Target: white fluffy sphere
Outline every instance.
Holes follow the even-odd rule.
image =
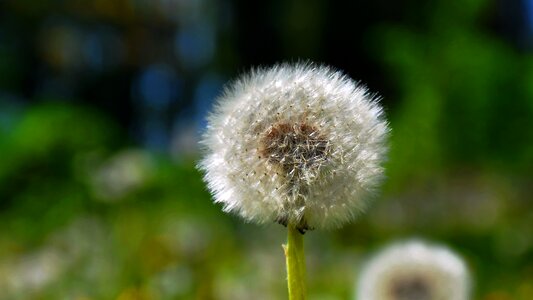
[[[360,273],[359,281],[357,287],[357,300],[467,300],[469,295],[469,278],[467,268],[461,259],[448,249],[440,246],[431,246],[419,241],[410,241],[388,247],[369,261]]]
[[[382,177],[383,170],[381,165],[387,149],[384,144],[388,131],[388,127],[376,99],[364,88],[343,74],[328,67],[311,64],[281,64],[268,69],[255,70],[232,83],[218,100],[214,110],[209,117],[207,129],[202,142],[207,152],[199,167],[205,172],[204,178],[215,198],[215,202],[222,203],[225,211],[236,213],[247,220],[262,223],[276,221],[286,225],[291,224],[302,231],[313,228],[326,228],[337,227],[350,220],[365,207],[367,194],[375,188]]]

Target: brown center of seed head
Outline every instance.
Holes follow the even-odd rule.
[[[284,175],[289,177],[293,180],[298,180],[303,171],[307,171],[316,172],[326,161],[330,147],[327,139],[322,135],[317,127],[304,122],[288,123],[290,122],[280,122],[272,125],[264,134],[261,140],[260,154],[266,158],[268,162],[278,167],[282,171]]]
[[[391,286],[390,292],[392,296],[391,299],[402,300],[429,300],[433,299],[431,291],[431,287],[429,286],[427,280],[422,277],[414,277],[412,278],[406,278],[400,279]]]

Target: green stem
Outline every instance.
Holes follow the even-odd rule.
[[[289,224],[287,227],[288,229],[288,244],[283,246],[286,258],[288,281],[289,300],[305,300],[306,296],[305,275],[306,271],[304,250],[303,239],[303,235],[293,226]]]

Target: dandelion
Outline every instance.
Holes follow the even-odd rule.
[[[214,112],[210,115],[207,131],[203,140],[208,153],[199,166],[205,171],[205,179],[217,202],[222,203],[225,211],[235,212],[247,220],[262,223],[277,221],[284,224],[294,224],[300,229],[337,227],[349,221],[366,206],[366,195],[375,188],[382,176],[381,162],[385,153],[384,140],[388,131],[381,108],[367,89],[338,72],[326,67],[309,64],[285,65],[263,70],[257,70],[233,83],[219,99]]]
[[[361,273],[358,284],[357,299],[362,300],[467,300],[469,293],[469,278],[466,266],[458,256],[445,247],[428,245],[419,241],[410,241],[404,243],[396,244],[387,248],[369,261]]]
[[[268,69],[255,70],[237,80],[225,90],[208,120],[208,126],[202,142],[207,152],[199,166],[205,173],[204,178],[217,203],[221,203],[225,211],[235,213],[247,220],[258,223],[277,222],[289,227],[289,240],[286,252],[288,260],[292,250],[297,251],[294,255],[303,256],[302,237],[295,230],[303,233],[310,229],[325,229],[338,227],[351,220],[366,207],[367,195],[375,189],[382,176],[382,163],[386,150],[384,144],[388,131],[388,127],[376,98],[365,88],[341,73],[330,68],[309,63],[305,64],[281,64]],[[305,264],[300,259],[301,269],[297,272],[305,272]]]

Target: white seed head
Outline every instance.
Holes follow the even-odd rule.
[[[410,241],[393,245],[379,253],[366,264],[360,274],[357,286],[357,300],[465,300],[469,298],[470,283],[467,268],[461,259],[449,250],[441,246],[431,246],[419,241]]]
[[[378,102],[367,90],[343,74],[328,67],[309,64],[281,64],[268,69],[255,70],[237,80],[225,90],[208,119],[208,126],[202,142],[206,149],[206,155],[199,166],[205,173],[204,178],[215,198],[215,202],[222,203],[225,211],[236,213],[247,220],[261,223],[277,221],[283,224],[291,223],[302,231],[312,228],[326,228],[337,227],[350,220],[365,207],[367,194],[375,189],[382,176],[383,170],[381,166],[386,150],[384,143],[388,132],[388,127]]]

